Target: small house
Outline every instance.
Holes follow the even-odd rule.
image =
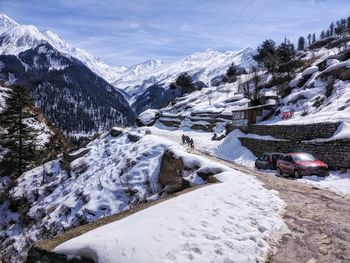
[[[235,110],[232,111],[232,124],[236,126],[246,126],[251,124],[255,124],[259,122],[270,113],[275,108],[276,104],[264,104],[266,105],[262,105],[251,107],[242,108]]]

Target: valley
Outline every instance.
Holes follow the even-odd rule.
[[[317,39],[311,36],[307,44],[300,36],[297,50],[287,37],[279,45],[269,38],[255,48],[246,48],[236,51],[205,50],[170,62],[154,59],[127,66],[110,66],[86,51],[72,45],[50,30],[42,30],[33,25],[22,25],[3,13],[0,21],[0,263],[77,262],[305,262],[350,262],[350,205],[350,20],[340,20]],[[309,161],[289,160],[296,153],[308,154]],[[283,162],[290,162],[291,171],[281,171]],[[274,163],[265,156],[278,153],[279,159]],[[257,168],[257,161],[268,164],[268,169]],[[321,176],[317,169],[325,169],[327,176]]]

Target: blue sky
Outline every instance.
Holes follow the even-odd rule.
[[[94,55],[100,57],[110,65],[129,65],[149,59],[159,59],[170,62],[196,52],[211,48],[223,51],[228,50],[236,50],[248,47],[255,47],[264,39],[271,38],[278,42],[282,41],[286,36],[295,42],[300,35],[306,35],[310,32],[318,33],[333,21],[350,15],[350,0],[297,0],[291,1],[269,0],[164,0],[51,0],[44,1],[34,0],[0,0],[0,13],[4,13],[22,24],[32,24],[42,29],[48,29],[58,34],[64,39],[78,47],[85,49]]]

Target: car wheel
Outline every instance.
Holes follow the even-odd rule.
[[[298,179],[302,177],[298,171],[296,169],[294,172],[294,176],[297,180]]]
[[[277,168],[277,175],[279,176],[283,176],[282,172],[281,172],[280,168]]]

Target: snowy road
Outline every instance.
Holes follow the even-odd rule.
[[[253,175],[258,179],[263,182],[265,187],[269,189],[273,189],[279,191],[279,196],[286,204],[284,219],[291,232],[283,236],[280,244],[276,244],[276,252],[270,255],[269,262],[281,262],[285,263],[304,262],[350,262],[350,236],[346,233],[349,233],[350,217],[350,198],[347,192],[340,192],[341,196],[334,192],[323,189],[305,179],[301,180],[291,180],[277,177],[272,174],[260,172],[256,171],[244,163],[238,164],[227,161],[208,155],[210,146],[209,137],[203,133],[200,138],[203,143],[198,149],[191,152],[200,155],[209,159],[245,173]],[[176,133],[168,132],[157,129],[151,131],[160,136],[164,136],[175,141],[179,141],[181,130]],[[195,137],[198,132],[191,134]]]

